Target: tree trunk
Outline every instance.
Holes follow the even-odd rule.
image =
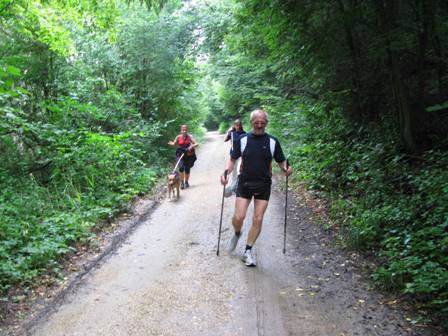
[[[397,51],[392,48],[392,34],[397,25],[396,20],[399,10],[399,4],[398,0],[373,0],[373,2],[376,7],[381,29],[385,39],[385,45],[388,58],[387,64],[391,80],[392,89],[395,100],[398,113],[399,126],[402,139],[407,151],[411,153],[415,152],[415,144],[413,136],[411,112],[408,95],[408,90],[402,78],[399,62],[400,57]]]
[[[343,25],[345,33],[346,42],[349,47],[354,77],[352,75],[352,81],[354,89],[355,95],[354,100],[356,101],[355,106],[355,113],[357,117],[362,116],[362,100],[361,96],[362,92],[361,88],[362,86],[361,80],[360,69],[359,53],[352,29],[352,28],[346,20],[347,14],[343,1],[344,0],[338,0],[337,3],[343,19]]]
[[[448,90],[448,82],[446,79],[446,57],[442,50],[441,42],[439,36],[437,32],[437,24],[434,16],[434,12],[433,3],[429,2],[427,7],[429,11],[427,16],[428,18],[428,27],[429,37],[435,54],[437,58],[437,66],[438,88],[440,94],[445,94]]]
[[[418,27],[419,35],[418,42],[419,40],[418,51],[418,64],[417,68],[418,86],[417,101],[423,101],[425,88],[425,57],[427,48],[428,36],[428,9],[429,3],[424,0],[423,1],[417,0],[416,3],[416,23]]]

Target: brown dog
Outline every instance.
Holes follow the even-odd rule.
[[[179,198],[180,183],[180,179],[179,174],[176,170],[175,172],[168,175],[168,198],[171,199],[171,193],[174,199],[175,194],[175,190],[177,194],[177,198]]]

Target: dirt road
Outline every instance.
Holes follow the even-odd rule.
[[[353,254],[348,256],[332,247],[329,237],[309,221],[309,212],[293,202],[286,257],[282,252],[283,236],[283,194],[274,191],[265,219],[265,226],[255,249],[259,267],[249,269],[238,259],[244,245],[245,235],[237,248],[238,255],[230,256],[225,253],[225,243],[231,234],[230,221],[234,198],[226,199],[224,214],[221,255],[216,257],[216,251],[222,188],[218,182],[225,163],[228,147],[217,133],[209,133],[199,150],[197,163],[192,170],[191,188],[181,192],[180,201],[163,201],[153,212],[127,239],[120,248],[86,276],[81,284],[53,314],[39,321],[28,332],[32,335],[165,335],[220,335],[261,336],[304,335],[427,335],[421,330],[411,328],[406,316],[388,306],[382,297],[369,289],[356,267],[357,256]],[[246,234],[249,223],[247,219],[244,226]]]

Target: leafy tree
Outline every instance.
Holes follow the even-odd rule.
[[[145,5],[165,4],[158,8],[158,15],[135,2],[128,6],[116,1],[17,1],[13,2],[3,1],[0,5],[0,149],[4,158],[0,164],[0,288],[5,290],[16,284],[30,284],[36,276],[46,271],[58,274],[58,257],[70,251],[79,243],[88,244],[93,240],[95,226],[127,208],[135,194],[147,191],[172,156],[162,144],[176,132],[179,124],[189,122],[192,129],[200,132],[205,107],[197,90],[198,83],[193,51],[195,11],[180,8],[177,2],[145,1]]]
[[[216,34],[211,26],[203,32],[211,40],[208,70],[212,80],[218,83],[213,108],[218,110],[220,118],[229,120],[234,115],[248,112],[255,107],[265,107],[272,117],[268,129],[283,138],[285,149],[300,168],[300,176],[310,187],[326,193],[332,201],[332,214],[347,244],[364,248],[382,256],[382,264],[373,276],[379,285],[414,294],[423,306],[430,307],[444,320],[448,313],[446,279],[448,273],[445,249],[446,237],[446,174],[439,169],[445,164],[447,145],[447,90],[446,26],[447,8],[443,1],[421,1],[407,2],[395,0],[373,1],[280,1],[248,0],[229,3],[221,13],[216,5],[212,23],[225,19],[228,23],[222,35]]]

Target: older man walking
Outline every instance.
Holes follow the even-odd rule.
[[[225,186],[228,182],[228,176],[233,170],[237,159],[241,157],[241,162],[236,197],[234,214],[232,218],[232,224],[235,232],[233,236],[229,241],[227,245],[227,252],[232,252],[236,247],[241,234],[241,229],[245,219],[248,207],[253,197],[254,200],[254,210],[252,224],[248,233],[245,251],[242,258],[247,267],[256,267],[256,261],[252,253],[252,248],[261,232],[264,215],[268,205],[271,191],[272,175],[272,160],[274,159],[286,176],[292,175],[292,168],[287,165],[282,149],[278,140],[264,131],[268,123],[268,114],[262,110],[254,110],[250,116],[252,131],[242,136],[235,143],[226,167],[227,174],[221,177],[221,183]]]

